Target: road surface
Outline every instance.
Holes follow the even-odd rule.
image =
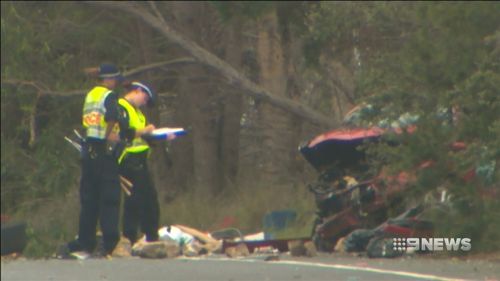
[[[14,280],[154,280],[215,280],[219,281],[256,280],[344,280],[349,281],[382,280],[392,281],[399,280],[440,280],[444,281],[459,280],[500,280],[500,264],[486,261],[465,261],[454,259],[431,259],[427,257],[421,257],[390,259],[372,259],[356,257],[345,255],[329,255],[325,254],[312,258],[294,258],[282,253],[278,260],[266,261],[266,255],[262,256],[253,255],[247,258],[231,259],[218,255],[200,258],[153,259],[127,258],[76,260],[22,260],[2,261],[1,276],[1,281]]]

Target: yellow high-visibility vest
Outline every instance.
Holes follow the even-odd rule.
[[[86,96],[83,108],[82,122],[84,127],[86,130],[86,136],[99,139],[105,139],[107,124],[104,117],[106,112],[105,103],[106,98],[112,91],[104,87],[100,86],[96,86]]]
[[[126,99],[121,98],[118,102],[127,112],[129,117],[129,127],[138,130],[145,128],[146,124],[146,119],[144,115],[140,109],[136,108],[129,103]],[[128,153],[139,153],[144,152],[149,150],[149,146],[145,140],[140,137],[135,137],[129,145],[125,149],[119,159],[119,164]]]

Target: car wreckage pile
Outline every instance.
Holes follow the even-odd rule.
[[[319,251],[358,252],[366,252],[369,257],[396,257],[406,254],[394,245],[394,239],[409,238],[429,238],[433,236],[434,226],[432,221],[425,219],[429,213],[446,213],[451,211],[450,197],[445,189],[439,188],[428,193],[422,202],[415,202],[408,206],[404,197],[414,185],[417,173],[433,166],[432,160],[422,163],[412,171],[402,172],[396,175],[389,175],[382,170],[375,172],[369,166],[366,154],[362,146],[369,143],[386,142],[385,134],[400,134],[404,131],[411,134],[416,130],[415,123],[418,119],[417,115],[405,114],[392,123],[382,122],[374,126],[355,126],[363,111],[372,109],[367,105],[353,109],[344,120],[344,127],[321,134],[299,146],[299,150],[307,161],[318,171],[319,175],[316,181],[307,186],[314,196],[317,209],[317,214],[311,236],[312,241]],[[463,143],[452,143],[450,149],[458,152],[467,146]],[[390,218],[388,212],[400,209],[400,215]],[[393,141],[388,145],[398,145]],[[444,119],[441,113],[438,118]]]

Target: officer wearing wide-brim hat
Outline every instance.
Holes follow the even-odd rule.
[[[80,192],[80,200],[81,206],[78,239],[67,244],[68,252],[83,251],[92,253],[97,246],[96,237],[96,230],[98,220],[103,236],[103,255],[111,254],[119,239],[119,216],[120,188],[117,159],[115,147],[119,140],[118,127],[118,96],[113,90],[123,78],[119,69],[114,64],[101,64],[96,70],[100,82],[86,96],[83,108],[82,123],[86,133],[85,141],[82,145],[82,158]]]

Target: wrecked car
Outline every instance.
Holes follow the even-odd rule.
[[[317,214],[312,233],[312,239],[319,251],[332,251],[338,239],[347,235],[357,229],[373,229],[388,220],[387,211],[395,208],[404,211],[404,206],[398,205],[403,202],[403,196],[416,180],[416,174],[421,170],[428,169],[435,164],[432,160],[421,163],[411,171],[401,172],[394,176],[388,176],[383,170],[375,171],[370,168],[365,151],[360,148],[365,144],[384,142],[390,145],[398,145],[382,137],[386,134],[391,133],[400,134],[404,132],[411,134],[416,131],[416,123],[418,119],[418,115],[407,113],[403,114],[395,121],[382,120],[376,124],[368,123],[368,127],[362,127],[360,122],[362,115],[368,115],[374,111],[373,107],[369,105],[363,105],[355,108],[345,116],[342,127],[319,135],[300,145],[299,150],[305,159],[317,170],[319,175],[316,181],[308,185],[309,190],[313,193],[317,209]],[[493,186],[492,180],[497,161],[487,161],[481,165],[470,169],[466,174],[461,176],[464,181],[469,181],[477,175],[483,175],[488,186]],[[442,121],[443,126],[453,125],[457,118],[455,111],[443,109],[436,114],[436,118]],[[450,152],[456,153],[465,149],[467,144],[461,142],[454,142],[449,144]],[[496,188],[477,188],[481,196],[497,197]],[[415,233],[417,227],[410,226],[390,235],[405,237],[409,233]],[[430,229],[428,222],[421,222],[418,226],[425,225],[423,233],[429,233]]]
[[[379,142],[386,130],[376,127],[369,128],[344,128],[324,133],[299,146],[299,150],[304,157],[319,173],[318,179],[307,187],[313,193],[317,209],[317,215],[312,232],[312,239],[319,251],[333,251],[336,241],[358,228],[372,228],[384,222],[387,218],[387,210],[390,204],[401,202],[402,193],[413,179],[412,174],[403,172],[394,177],[385,176],[382,172],[375,174],[370,171],[364,151],[360,149],[363,144]]]

